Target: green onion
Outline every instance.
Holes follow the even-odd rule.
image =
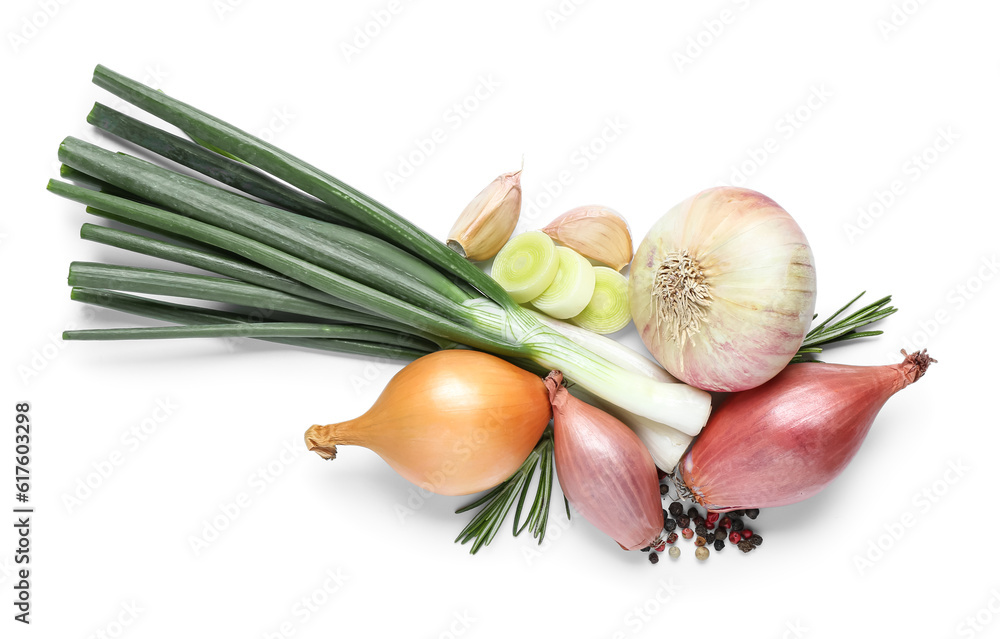
[[[555,277],[550,285],[537,297],[531,300],[531,305],[555,319],[568,319],[581,313],[591,300],[595,290],[595,277],[594,268],[587,259],[572,249],[565,247],[556,247],[559,266]]]
[[[574,324],[599,334],[612,334],[626,327],[631,320],[628,297],[628,279],[616,270],[606,267],[594,267],[595,283],[594,293],[589,302],[582,312],[569,320]]]
[[[599,356],[543,323],[515,302],[493,279],[393,211],[312,166],[224,122],[102,67],[95,69],[95,82],[125,100],[171,123],[196,140],[243,160],[236,162],[196,144],[159,133],[105,107],[96,107],[90,120],[119,136],[173,159],[184,158],[194,169],[243,192],[245,196],[123,153],[113,153],[70,137],[60,146],[60,160],[73,169],[130,194],[120,198],[53,180],[48,189],[89,206],[92,212],[172,239],[161,243],[87,230],[85,234],[135,250],[198,266],[258,288],[237,290],[221,278],[188,279],[145,270],[100,272],[95,265],[75,265],[73,275],[78,284],[104,289],[129,287],[141,291],[186,289],[188,297],[207,300],[239,293],[249,305],[257,294],[277,303],[273,293],[287,295],[273,308],[283,311],[311,304],[330,307],[326,312],[310,306],[311,318],[350,310],[393,322],[417,339],[430,337],[439,345],[463,345],[555,370],[607,401],[654,420],[697,430],[707,421],[711,396],[685,385],[660,382]],[[288,195],[292,186],[323,203],[322,211],[347,218],[355,228],[316,218],[316,201]],[[290,280],[321,294],[291,294]],[[188,252],[176,242],[193,245]]]
[[[555,244],[549,236],[539,231],[530,231],[519,235],[507,242],[495,257],[491,271],[492,278],[497,281],[516,303],[526,303],[537,297],[550,285],[555,278],[559,265]]]

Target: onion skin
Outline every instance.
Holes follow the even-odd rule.
[[[663,518],[658,473],[652,458],[638,437],[623,423],[606,413],[572,396],[562,384],[562,374],[555,370],[545,380],[552,405],[554,424],[554,457],[559,483],[566,497],[582,516],[614,539],[626,550],[635,550],[658,544],[663,524]]]
[[[771,198],[747,188],[718,187],[704,190],[670,209],[650,230],[639,246],[630,270],[629,292],[630,308],[638,333],[653,356],[675,377],[692,386],[709,391],[732,392],[757,387],[781,371],[799,349],[812,321],[816,291],[816,280],[812,253],[805,235],[791,216]],[[690,261],[695,276],[682,278],[700,302],[678,303],[663,296],[660,275],[673,255]],[[687,290],[686,285],[677,285],[675,290]]]
[[[374,451],[404,478],[430,491],[445,495],[465,495],[491,488],[506,479],[519,468],[540,438],[551,417],[547,387],[540,378],[495,356],[476,351],[455,349],[439,351],[420,358],[409,364],[392,378],[374,405],[362,416],[345,422],[312,426],[305,434],[307,447],[327,459],[336,458],[336,445],[361,445]]]
[[[816,494],[842,472],[859,449],[876,416],[889,397],[920,378],[933,360],[924,351],[907,355],[903,363],[889,366],[853,366],[818,363],[792,364],[764,385],[734,395],[716,411],[679,465],[680,478],[698,502],[711,511],[722,512],[740,509],[780,506],[797,502]]]

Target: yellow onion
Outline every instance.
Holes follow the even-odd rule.
[[[629,300],[633,320],[648,350],[672,375],[692,386],[711,391],[739,391],[759,386],[784,368],[801,346],[812,319],[817,290],[811,250],[803,232],[790,215],[769,197],[745,188],[719,187],[705,190],[674,207],[655,224],[639,246],[630,271]]]
[[[552,406],[555,465],[560,485],[565,496],[581,515],[602,531],[617,541],[623,549],[632,550],[658,545],[662,530],[663,520],[658,474],[652,457],[636,434],[623,423],[610,415],[572,396],[562,384],[562,374],[554,370],[545,380]]]
[[[529,455],[550,420],[551,412],[547,389],[541,378],[492,355],[471,350],[443,350],[424,356],[410,363],[392,378],[374,405],[364,415],[346,422],[311,426],[305,436],[308,448],[326,459],[335,459],[338,445],[359,445],[373,450],[403,477],[426,490],[445,495],[464,495],[491,488],[513,474]]]

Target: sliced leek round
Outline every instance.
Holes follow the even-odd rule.
[[[525,303],[540,295],[555,279],[559,266],[555,244],[549,236],[539,231],[529,231],[516,236],[505,245],[496,256],[492,266],[491,275],[517,303]]]
[[[606,267],[594,267],[595,279],[595,288],[592,298],[582,312],[570,319],[573,324],[599,334],[608,334],[616,332],[627,326],[631,319],[628,297],[628,285],[627,278],[614,269]]]
[[[595,277],[594,268],[587,259],[575,251],[566,247],[556,247],[558,259],[558,270],[551,284],[537,297],[530,301],[533,306],[551,317],[558,319],[568,319],[581,313],[591,300],[595,287]]]

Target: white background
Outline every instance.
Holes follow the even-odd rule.
[[[3,204],[0,227],[3,452],[0,467],[0,581],[3,636],[274,637],[284,628],[296,636],[698,636],[721,632],[739,637],[994,636],[1000,630],[996,532],[997,420],[990,388],[996,377],[992,340],[998,308],[996,170],[1000,6],[989,2],[846,1],[580,2],[505,2],[402,2],[383,28],[388,0],[322,7],[322,3],[206,0],[162,2],[15,0],[4,3]],[[638,239],[668,207],[708,185],[739,182],[772,196],[796,218],[812,242],[819,276],[818,313],[825,314],[865,288],[869,299],[891,293],[902,311],[883,323],[885,336],[830,352],[827,361],[872,365],[897,361],[900,347],[927,346],[939,362],[921,382],[888,402],[856,460],[827,490],[807,502],[762,513],[756,524],[765,545],[746,557],[731,549],[698,564],[688,542],[680,559],[649,566],[645,554],[624,552],[582,520],[567,525],[556,511],[545,546],[504,533],[475,558],[451,541],[468,519],[451,513],[467,499],[439,497],[407,505],[412,488],[369,451],[351,447],[329,464],[304,451],[300,436],[310,424],[350,419],[367,409],[399,365],[245,342],[59,343],[64,329],[142,324],[112,311],[91,312],[68,300],[67,265],[72,259],[154,264],[77,238],[84,207],[45,194],[44,183],[57,172],[56,147],[66,134],[100,140],[83,119],[94,100],[116,101],[89,83],[97,62],[149,83],[274,142],[347,181],[443,237],[465,203],[496,175],[524,163],[524,229],[537,228],[573,205],[601,202],[624,213]],[[25,399],[33,404],[33,624],[13,623],[13,404]],[[386,179],[438,127],[445,137],[401,184]],[[241,499],[244,506],[207,549],[195,553],[190,542]],[[91,474],[115,453],[123,460],[105,480]],[[88,478],[99,486],[78,503],[69,502]],[[886,532],[911,515],[914,523],[895,539]],[[144,423],[151,432],[141,443],[128,433]],[[305,619],[301,599],[323,601]],[[470,101],[464,117],[452,105]]]

